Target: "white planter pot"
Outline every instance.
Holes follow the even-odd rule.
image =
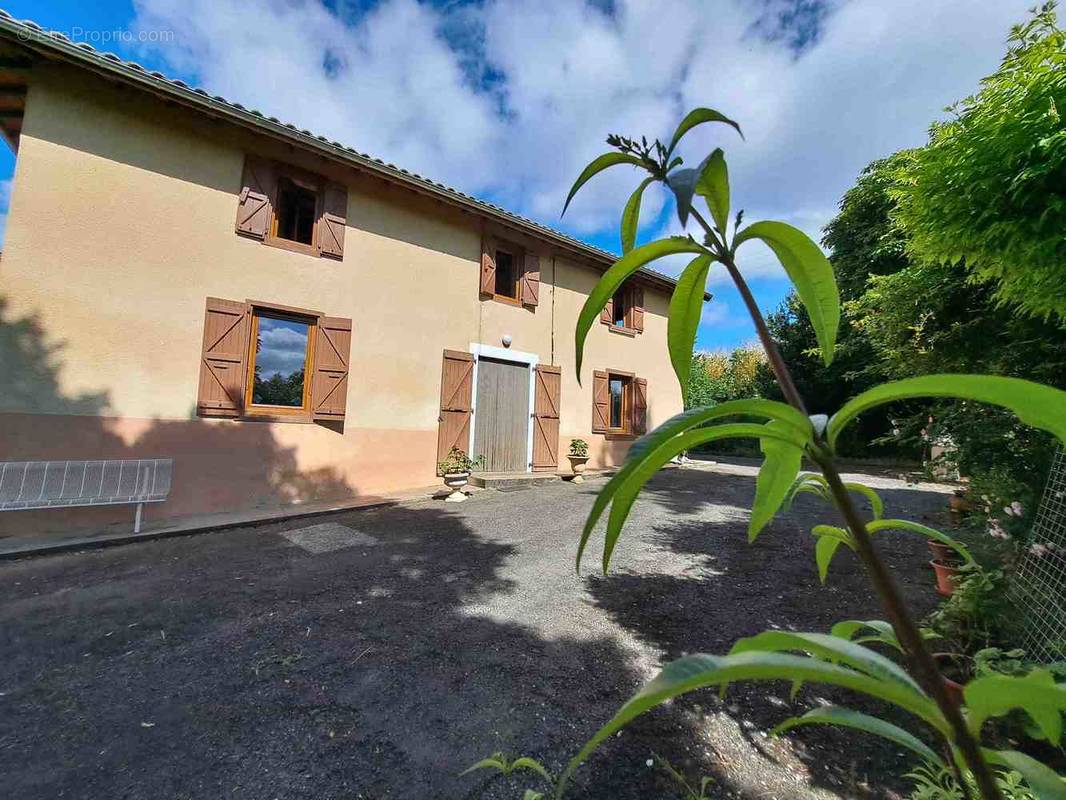
[[[572,482],[580,484],[584,482],[583,473],[585,472],[587,463],[589,456],[580,456],[568,455],[574,477]]]
[[[460,473],[448,473],[443,476],[444,485],[453,491],[444,499],[448,502],[461,502],[467,500],[467,495],[461,490],[468,484],[470,472],[462,472]]]

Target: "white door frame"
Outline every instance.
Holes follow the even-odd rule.
[[[478,376],[478,363],[481,356],[526,365],[529,371],[529,383],[528,406],[526,472],[532,472],[533,430],[533,416],[535,401],[535,368],[539,363],[539,356],[535,354],[471,342],[468,350],[474,357],[472,384],[471,420],[469,436],[468,454],[473,454],[476,420]]]

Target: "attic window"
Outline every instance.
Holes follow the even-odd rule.
[[[307,245],[314,245],[314,228],[316,216],[318,191],[287,177],[281,177],[278,182],[278,188],[275,225],[275,237]]]
[[[623,328],[630,328],[628,315],[629,315],[631,306],[630,293],[628,289],[624,289],[617,291],[613,298],[613,314],[612,325]]]

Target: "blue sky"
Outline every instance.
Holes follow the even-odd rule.
[[[746,142],[724,127],[705,126],[689,136],[683,148],[687,163],[697,163],[712,147],[723,146],[730,166],[735,208],[746,208],[746,219],[778,218],[802,228],[817,239],[843,193],[868,161],[923,142],[928,125],[953,101],[973,91],[981,77],[996,69],[1010,25],[1024,18],[1030,0],[764,0],[495,0],[418,3],[414,0],[149,0],[96,2],[5,0],[6,10],[143,64],[510,208],[610,251],[619,251],[617,215],[639,177],[623,167],[588,184],[561,221],[558,214],[569,185],[585,163],[604,150],[607,132],[667,137],[686,109],[712,105],[741,122]],[[716,296],[705,311],[697,345],[706,350],[749,341],[755,333],[725,275],[714,273],[707,288]],[[785,295],[789,285],[769,252],[754,243],[739,254],[760,306],[772,310]],[[639,240],[681,232],[669,198],[652,189],[645,200]],[[0,160],[0,180],[11,178],[15,159],[5,150]],[[684,263],[660,262],[657,267],[676,274]]]

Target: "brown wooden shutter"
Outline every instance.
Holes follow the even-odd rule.
[[[631,385],[633,393],[631,407],[632,418],[631,422],[633,434],[640,435],[647,433],[647,380],[640,378],[634,378]]]
[[[343,422],[345,418],[348,386],[350,347],[352,335],[352,321],[348,319],[328,317],[320,317],[317,323],[317,330],[313,354],[311,393],[312,419],[323,421],[330,420]]]
[[[272,164],[252,157],[246,157],[236,220],[236,233],[261,240],[265,238],[269,230],[273,214],[272,204],[276,189],[276,174]]]
[[[593,371],[593,394],[592,429],[593,433],[606,433],[609,427],[610,413],[609,381],[607,372],[600,371]]]
[[[532,467],[534,471],[553,471],[558,468],[559,452],[559,444],[561,377],[561,369],[557,366],[539,365],[535,371],[534,426]]]
[[[642,287],[634,287],[631,291],[630,327],[637,332],[643,332],[644,328],[644,292]]]
[[[235,417],[243,413],[249,346],[250,324],[250,306],[244,303],[207,297],[197,405],[197,413],[202,416]]]
[[[443,356],[437,461],[443,461],[454,446],[466,453],[469,448],[470,423],[472,403],[472,377],[474,360],[472,354],[459,351],[445,350]]]
[[[613,298],[609,299],[604,307],[601,311],[600,318],[601,323],[609,325],[612,325],[614,320],[613,303]]]
[[[323,199],[323,208],[317,231],[318,243],[318,248],[321,255],[337,259],[343,259],[348,199],[347,187],[337,184],[329,184],[324,188]]]
[[[539,302],[540,280],[540,256],[529,252],[525,256],[525,264],[521,282],[521,301],[523,305],[535,307]]]
[[[492,237],[485,235],[482,241],[482,249],[480,271],[480,293],[483,295],[495,295],[495,251],[496,245],[495,241]]]

